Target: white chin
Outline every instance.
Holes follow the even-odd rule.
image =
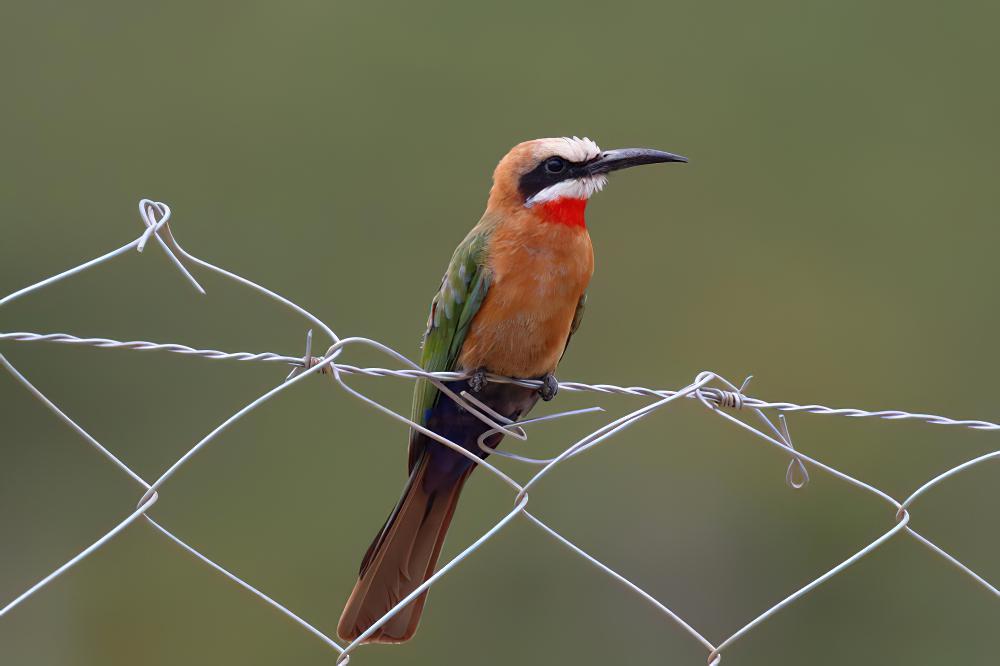
[[[544,189],[535,194],[526,201],[525,206],[530,207],[536,204],[551,201],[562,198],[583,199],[589,199],[590,196],[599,191],[605,186],[607,179],[605,175],[591,175],[575,179],[566,180]]]

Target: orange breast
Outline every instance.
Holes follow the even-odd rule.
[[[523,209],[501,221],[491,236],[489,252],[492,283],[481,307],[472,322],[459,358],[462,369],[486,368],[492,372],[507,376],[531,378],[554,372],[564,349],[578,302],[587,287],[593,271],[593,250],[586,228],[541,222],[530,209]]]

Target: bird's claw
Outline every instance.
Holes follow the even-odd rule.
[[[543,401],[550,401],[557,395],[559,388],[559,384],[556,378],[553,374],[549,373],[544,376],[541,380],[542,384],[538,390],[539,394]]]
[[[485,368],[479,367],[468,380],[468,385],[473,393],[479,393],[484,389],[488,381]]]

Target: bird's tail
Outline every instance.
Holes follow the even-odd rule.
[[[424,455],[411,474],[400,500],[364,556],[358,580],[339,620],[337,632],[342,640],[353,641],[432,575],[462,488],[473,466],[444,483],[439,479],[428,479],[431,455]],[[426,590],[367,638],[364,642],[397,643],[409,640],[416,631],[426,597]]]

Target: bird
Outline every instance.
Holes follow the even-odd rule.
[[[582,319],[595,261],[584,216],[589,197],[603,189],[611,172],[644,164],[686,162],[688,158],[659,150],[636,148],[602,151],[592,139],[575,137],[533,139],[517,144],[496,165],[485,213],[455,250],[431,306],[422,345],[421,366],[426,372],[453,371],[465,374],[467,378],[443,383],[454,393],[468,392],[495,412],[515,422],[529,412],[539,399],[551,400],[559,389],[554,373]],[[434,573],[435,567],[464,484],[477,463],[411,427],[409,439],[407,480],[401,497],[363,557],[357,581],[339,620],[337,631],[342,640],[355,641]],[[411,419],[483,459],[489,454],[478,443],[491,428],[428,381],[420,378],[414,389]],[[366,643],[402,643],[414,636],[426,601],[426,590],[362,640]],[[488,373],[512,378],[541,380],[539,389],[487,380]],[[495,431],[484,438],[486,448],[494,451],[504,436]]]

